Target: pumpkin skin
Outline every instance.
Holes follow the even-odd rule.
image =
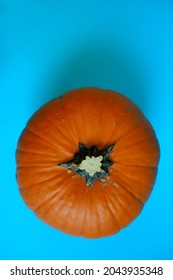
[[[152,190],[156,177],[160,153],[159,146],[154,130],[139,108],[126,97],[114,91],[95,88],[83,88],[67,92],[59,98],[53,100],[42,106],[29,120],[19,139],[16,153],[17,171],[17,179],[20,192],[27,206],[34,211],[37,216],[46,223],[57,229],[69,234],[89,238],[97,238],[115,234],[134,220],[140,213]],[[75,154],[79,153],[79,143],[84,143],[86,149],[95,146],[100,152],[110,145],[114,146],[107,157],[110,165],[107,169],[107,175],[96,178],[88,186],[84,177],[79,175],[76,171],[65,167],[61,164],[73,159]]]

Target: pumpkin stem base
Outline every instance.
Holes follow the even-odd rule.
[[[109,175],[109,168],[113,163],[109,158],[109,153],[113,150],[114,144],[112,144],[101,150],[98,149],[96,145],[94,145],[90,147],[86,147],[83,143],[79,143],[79,152],[75,153],[72,160],[60,164],[58,165],[64,167],[70,170],[75,170],[76,173],[84,178],[87,186],[92,186],[93,182],[101,177],[104,177]]]

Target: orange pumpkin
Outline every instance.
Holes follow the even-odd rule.
[[[17,179],[22,197],[29,208],[31,208],[40,219],[57,229],[69,234],[91,238],[96,238],[114,234],[129,224],[138,216],[151,192],[155,181],[159,159],[159,145],[152,127],[138,107],[126,97],[116,92],[97,88],[83,88],[71,91],[51,101],[40,108],[32,117],[27,124],[20,137],[16,153],[17,167]]]

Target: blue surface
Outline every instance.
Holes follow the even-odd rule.
[[[173,2],[168,0],[147,0],[143,1],[113,0],[100,1],[92,0],[81,1],[29,0],[0,0],[0,62],[1,126],[0,149],[1,160],[0,177],[0,211],[1,219],[0,242],[0,259],[173,259],[173,178],[172,174],[173,98]],[[146,116],[151,122],[157,134],[161,148],[161,158],[157,180],[155,187],[142,213],[132,224],[115,236],[93,240],[69,236],[53,229],[42,222],[26,207],[18,191],[18,187],[15,178],[15,151],[19,135],[30,117],[40,106],[51,99],[68,90],[86,86],[95,86],[117,90],[131,98],[143,111]]]

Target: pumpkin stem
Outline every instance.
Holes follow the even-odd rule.
[[[69,170],[75,170],[76,173],[84,178],[87,186],[92,186],[93,182],[101,177],[108,176],[109,174],[108,168],[114,163],[109,159],[109,153],[113,150],[114,144],[112,144],[101,150],[98,149],[96,145],[94,145],[90,147],[86,147],[83,143],[79,143],[79,150],[78,152],[74,154],[73,159],[64,163],[58,164],[58,165],[66,168]]]

